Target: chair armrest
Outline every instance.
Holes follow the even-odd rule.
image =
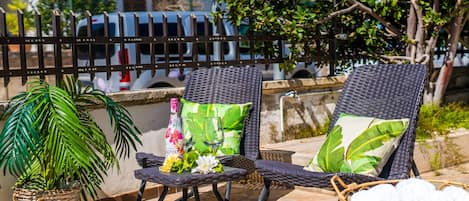
[[[151,167],[162,166],[164,162],[165,158],[164,156],[157,156],[153,154],[149,153],[140,152],[136,153],[136,159],[140,167],[146,168],[147,167]],[[228,156],[219,156],[218,158],[222,164],[228,164],[232,163],[233,159],[237,157],[237,156],[230,155]]]
[[[248,174],[253,173],[256,169],[254,161],[242,155],[233,155],[232,158],[231,162],[230,162],[226,164],[232,167],[244,169],[248,171]]]
[[[163,165],[163,164],[165,157],[163,156],[156,156],[153,154],[141,152],[137,152],[139,153],[136,153],[136,159],[139,165],[140,166],[144,168],[148,167],[152,167],[159,166]]]

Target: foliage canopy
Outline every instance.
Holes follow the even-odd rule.
[[[52,30],[52,11],[57,10],[61,12],[62,20],[61,26],[68,32],[70,27],[69,22],[66,23],[67,20],[68,22],[73,10],[73,14],[77,15],[78,20],[84,18],[87,10],[92,14],[100,14],[104,12],[111,12],[115,10],[115,0],[103,0],[99,1],[85,0],[62,1],[48,0],[38,0],[36,5],[37,9],[42,15],[42,28],[45,33],[47,33]],[[68,19],[62,19],[66,17]]]
[[[290,63],[294,64],[296,55],[304,54],[304,45],[313,45],[317,50],[308,52],[313,55],[329,53],[329,48],[334,48],[338,59],[341,64],[351,63],[353,59],[362,57],[387,62],[399,62],[395,60],[404,60],[411,63],[424,63],[433,60],[434,46],[439,45],[447,45],[448,38],[437,37],[450,28],[450,22],[459,16],[466,16],[463,24],[469,19],[469,0],[450,0],[440,1],[408,0],[404,1],[392,0],[336,0],[335,6],[333,0],[289,0],[285,1],[271,0],[260,1],[250,0],[218,0],[226,6],[226,10],[218,13],[219,17],[225,15],[229,20],[239,26],[243,20],[249,19],[250,31],[261,32],[284,37],[292,44],[291,53],[292,59]],[[336,47],[323,44],[319,41],[311,41],[312,36],[326,35],[335,34],[328,39],[338,38]],[[294,65],[286,66],[285,70],[291,70]]]

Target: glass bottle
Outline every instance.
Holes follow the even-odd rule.
[[[166,131],[165,138],[165,143],[166,151],[165,156],[167,156],[171,154],[177,154],[182,155],[184,150],[183,136],[181,124],[181,119],[179,115],[179,106],[180,104],[178,98],[171,98],[170,103],[170,114],[169,123]]]

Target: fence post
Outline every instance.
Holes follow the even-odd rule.
[[[273,79],[276,80],[284,80],[285,78],[285,73],[284,71],[280,69],[280,65],[279,63],[275,63],[271,66],[273,67]],[[284,58],[286,54],[286,47],[285,43],[281,40],[277,40],[276,43],[280,49],[280,53],[279,57],[282,58]]]
[[[45,70],[44,55],[43,44],[38,42],[37,47],[38,65],[40,70],[42,71]],[[35,18],[36,28],[36,36],[42,39],[43,35],[42,34],[42,21],[41,14],[37,11],[34,13],[36,14]],[[45,80],[45,73],[42,73],[39,75],[41,80]]]
[[[27,82],[27,72],[26,53],[25,44],[24,37],[25,39],[24,20],[24,16],[23,12],[19,9],[17,11],[18,35],[19,39],[20,55],[20,61],[21,75],[22,85],[25,85]]]
[[[55,37],[54,44],[54,62],[56,73],[56,85],[61,85],[62,79],[63,79],[62,64],[62,49],[61,51],[62,40],[61,36],[59,34],[61,33],[60,24],[60,13],[56,10],[54,10],[52,15],[53,35]]]
[[[87,67],[91,66],[92,67],[96,66],[95,65],[95,52],[93,47],[94,47],[90,42],[88,45],[88,56],[89,62]],[[92,16],[90,12],[88,11],[86,11],[86,15],[87,25],[86,27],[87,31],[87,37],[92,37]],[[95,74],[93,70],[91,73],[90,71],[90,80],[93,81],[95,76]]]
[[[74,71],[73,74],[76,77],[78,77],[78,71],[77,52],[77,48],[75,43],[73,43],[71,44],[72,56],[72,66]],[[76,40],[77,35],[76,30],[76,16],[74,12],[73,11],[70,13],[71,27],[71,35],[74,40],[75,42]]]

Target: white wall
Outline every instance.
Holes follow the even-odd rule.
[[[168,124],[169,110],[169,103],[157,103],[155,104],[132,106],[127,107],[133,117],[137,127],[143,132],[143,136],[141,138],[143,145],[136,148],[140,152],[153,153],[157,155],[164,155],[165,148],[164,145],[164,136],[165,130]],[[102,186],[102,197],[110,197],[138,189],[140,181],[134,178],[134,174],[133,171],[139,168],[139,167],[135,159],[135,152],[132,152],[129,159],[121,159],[120,164],[120,171],[113,169],[109,172],[109,175],[105,178],[105,182]],[[109,141],[113,142],[113,136],[111,126],[110,128],[107,114],[103,108],[92,112],[92,116],[99,120],[99,126],[104,129]]]
[[[137,147],[137,150],[143,152],[154,153],[158,155],[164,155],[164,143],[163,136],[168,123],[169,111],[169,103],[157,103],[155,104],[128,106],[127,108],[133,117],[137,127],[144,133],[141,139],[144,145]],[[140,181],[136,180],[134,177],[133,171],[139,168],[135,158],[135,152],[132,152],[129,159],[121,159],[120,164],[120,172],[115,169],[111,170],[105,180],[100,197],[111,197],[123,193],[138,189]],[[98,124],[104,131],[109,141],[113,143],[113,136],[111,127],[109,125],[109,119],[104,109],[99,109],[91,112],[91,115],[97,120]],[[12,191],[11,187],[15,184],[15,178],[10,175],[2,176],[0,178],[0,201],[6,201],[11,200]]]

